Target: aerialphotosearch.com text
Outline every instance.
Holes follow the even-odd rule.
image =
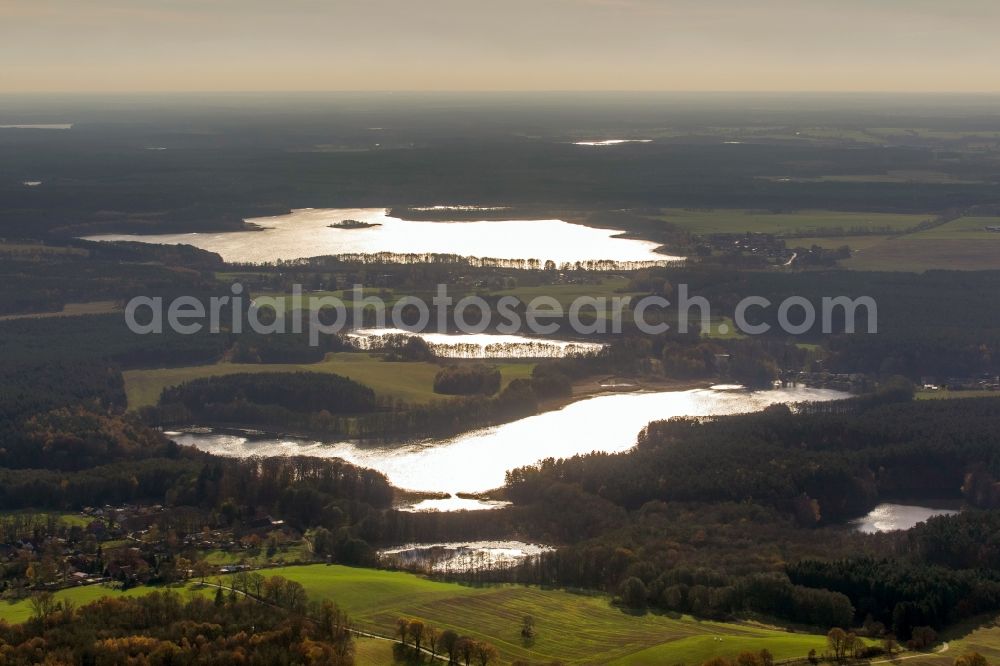
[[[678,284],[673,301],[658,295],[634,296],[579,296],[566,305],[553,296],[537,296],[525,302],[512,295],[488,298],[478,295],[451,296],[445,284],[439,284],[430,302],[415,296],[404,296],[387,301],[356,285],[345,293],[345,300],[332,295],[306,295],[300,285],[294,285],[289,296],[260,296],[250,299],[241,283],[233,283],[228,294],[209,297],[181,296],[167,300],[159,296],[136,296],[127,302],[124,313],[128,329],[139,335],[160,334],[167,330],[184,335],[205,331],[241,333],[247,330],[264,335],[308,333],[309,345],[318,346],[323,335],[333,335],[362,324],[379,328],[389,327],[415,333],[426,332],[473,334],[482,333],[552,335],[567,325],[573,333],[583,336],[622,333],[626,321],[643,334],[659,335],[674,329],[681,334],[712,327],[713,308],[706,297],[690,294],[687,284]],[[824,296],[818,304],[801,296],[791,296],[776,303],[762,296],[746,296],[730,312],[735,331],[730,331],[728,323],[716,323],[713,330],[721,334],[762,335],[777,327],[788,335],[877,332],[877,305],[873,297]]]

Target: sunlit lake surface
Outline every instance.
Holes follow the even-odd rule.
[[[458,222],[412,221],[391,217],[385,208],[363,209],[301,209],[286,215],[247,220],[264,228],[259,231],[142,235],[117,234],[90,236],[87,240],[128,241],[168,244],[188,244],[220,254],[228,262],[262,263],[329,255],[390,253],[404,255],[442,254],[495,259],[552,261],[559,265],[590,261],[614,261],[624,265],[676,261],[682,258],[656,253],[657,243],[634,239],[614,238],[622,231],[589,227],[558,220],[510,220]],[[328,225],[353,220],[370,226],[363,228],[332,228]]]
[[[353,345],[362,350],[377,350],[388,336],[410,336],[422,338],[438,357],[449,358],[559,358],[574,355],[591,355],[597,353],[605,346],[601,343],[568,341],[549,338],[533,338],[519,335],[481,334],[416,333],[394,328],[356,329],[346,335]]]
[[[850,522],[857,531],[868,533],[885,532],[899,530],[907,530],[932,517],[942,515],[952,515],[959,512],[954,505],[950,508],[921,506],[887,503],[877,505],[868,515]]]
[[[606,140],[576,141],[574,145],[599,147],[606,146],[611,146],[630,143],[651,143],[652,139],[608,139]]]
[[[680,416],[705,416],[752,412],[773,404],[806,401],[824,401],[848,397],[846,393],[825,389],[795,387],[755,392],[739,390],[700,389],[684,391],[643,392],[602,395],[575,402],[559,409],[498,426],[472,431],[455,437],[388,444],[373,444],[348,441],[327,443],[291,437],[250,436],[243,434],[188,432],[173,437],[176,441],[216,454],[236,457],[298,455],[342,458],[355,464],[383,472],[394,486],[419,491],[455,493],[480,492],[502,486],[506,470],[534,463],[548,457],[562,458],[593,451],[619,452],[632,448],[641,429],[650,421]],[[442,503],[439,508],[448,509],[447,503]]]
[[[458,573],[515,565],[527,558],[553,550],[551,547],[517,541],[477,541],[428,544],[411,544],[379,551],[380,562],[384,565],[394,565],[402,568],[443,573],[453,572]]]
[[[408,504],[404,504],[396,507],[401,510],[412,512],[447,511],[476,510],[486,510],[502,508],[511,504],[511,502],[495,500],[483,500],[452,495],[446,498],[425,499]]]
[[[72,128],[74,124],[55,123],[57,124],[10,124],[0,125],[0,129],[19,129],[42,130],[68,130]]]

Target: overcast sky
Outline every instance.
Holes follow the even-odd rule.
[[[1000,91],[1000,0],[71,0],[0,0],[0,91],[307,90],[727,90]]]

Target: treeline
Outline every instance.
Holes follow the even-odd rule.
[[[855,624],[870,618],[898,636],[908,637],[913,628],[927,625],[939,630],[952,623],[1000,607],[1000,547],[1000,512],[967,510],[955,515],[933,517],[899,537],[898,551],[909,555],[893,557],[851,557],[829,560],[807,559],[788,566],[788,576],[797,584],[825,588],[843,593],[856,601]]]
[[[772,328],[762,337],[787,338],[777,320],[779,303],[790,296],[800,296],[812,303],[818,316],[812,328],[795,340],[819,343],[831,351],[825,368],[837,372],[869,373],[884,376],[902,374],[915,381],[924,376],[941,378],[977,376],[982,373],[1000,374],[1000,311],[996,308],[994,295],[1000,288],[1000,271],[928,271],[921,274],[893,272],[823,271],[780,272],[770,271],[734,271],[723,268],[695,267],[686,270],[656,269],[634,273],[631,287],[639,291],[671,295],[678,285],[687,284],[690,294],[707,298],[714,314],[732,316],[739,301],[749,296],[763,296],[773,304],[768,308],[750,308],[746,315],[751,324],[768,324]],[[857,310],[856,333],[846,335],[844,309],[836,308],[829,319],[831,333],[823,333],[822,299],[842,296],[853,299],[869,295],[877,305],[877,334],[867,334],[867,310],[862,307]]]
[[[501,383],[501,374],[498,367],[484,364],[474,364],[470,365],[447,365],[435,375],[433,387],[435,393],[450,395],[491,395],[499,391]]]
[[[856,603],[854,619],[855,624],[870,616],[900,638],[908,639],[915,627],[928,626],[940,629],[951,623],[1000,608],[1000,579],[995,570],[977,569],[953,570],[898,558],[879,560],[859,558],[832,562],[804,561],[788,566],[788,576],[797,584],[833,591],[847,596]]]
[[[998,458],[993,435],[1000,422],[993,399],[891,403],[899,396],[891,394],[880,400],[862,400],[804,405],[798,414],[786,406],[772,406],[761,413],[705,419],[680,418],[649,424],[640,435],[635,450],[618,454],[593,453],[564,460],[550,460],[508,472],[507,496],[520,503],[531,503],[553,483],[570,483],[630,510],[652,500],[675,501],[751,501],[774,506],[797,516],[804,525],[840,521],[866,512],[880,496],[957,497],[967,472],[981,465],[994,466]]]
[[[147,503],[199,507],[224,514],[228,519],[249,519],[262,513],[282,515],[301,529],[320,524],[338,528],[371,510],[388,508],[394,493],[383,475],[372,470],[362,469],[339,460],[298,457],[255,459],[226,459],[174,446],[164,456],[108,463],[70,472],[45,469],[0,469],[0,508],[10,510],[29,508],[64,510],[78,510],[86,506],[102,506],[106,504]]]
[[[0,314],[48,312],[59,311],[67,303],[95,301],[123,301],[138,295],[201,293],[209,289],[214,282],[212,271],[223,266],[220,256],[188,246],[158,246],[137,243],[109,244],[76,241],[70,243],[40,246],[35,250],[23,250],[0,242]]]
[[[0,621],[0,661],[13,664],[46,663],[104,664],[146,663],[153,664],[205,663],[210,664],[248,663],[263,664],[318,664],[346,666],[354,663],[354,646],[348,617],[332,602],[309,602],[301,585],[277,576],[262,580],[256,598],[217,588],[214,598],[197,595],[185,601],[174,592],[156,592],[136,597],[107,597],[78,608],[67,600],[57,600],[45,592],[32,599],[33,617],[25,623],[12,626]]]
[[[197,507],[223,526],[251,522],[261,515],[280,515],[301,531],[319,525],[337,531],[341,542],[355,538],[357,526],[390,506],[394,491],[382,474],[350,465],[342,460],[292,457],[246,460],[217,457],[178,445],[131,416],[120,414],[124,401],[120,372],[99,364],[64,363],[41,366],[4,365],[0,407],[3,417],[0,433],[0,509],[78,510],[84,507],[141,503]],[[321,377],[323,392],[313,392],[294,375],[284,398],[291,404],[298,400],[358,401],[355,406],[371,400],[371,390],[336,376]],[[273,385],[239,381],[231,385],[247,391],[274,391]],[[351,544],[350,551],[364,561],[371,560],[367,544]]]
[[[199,423],[249,425],[328,436],[333,435],[372,438],[383,438],[424,434],[450,434],[477,427],[509,421],[536,413],[539,404],[531,380],[521,378],[513,381],[493,397],[481,395],[413,404],[388,398],[379,398],[367,387],[333,373],[246,373],[200,379],[165,390],[158,405],[141,411],[145,422],[158,425]]]
[[[377,407],[375,394],[373,390],[348,378],[330,373],[284,372],[280,373],[242,373],[197,379],[163,390],[160,403],[181,405],[197,417],[211,413],[215,404],[246,403],[256,405],[270,405],[298,412],[313,412],[326,411],[332,414],[355,414],[373,411]]]
[[[98,361],[123,367],[158,367],[212,363],[220,360],[231,345],[230,335],[212,334],[206,330],[190,335],[174,334],[167,325],[161,335],[137,335],[129,329],[121,313],[116,314],[88,315],[0,321],[0,352],[5,359],[15,359],[22,363],[40,364],[54,362]]]
[[[994,575],[1000,556],[990,545],[1000,538],[1000,516],[992,511],[937,518],[911,532],[868,537],[821,526],[862,514],[880,500],[895,497],[921,498],[958,497],[971,469],[998,469],[1000,454],[994,440],[1000,417],[994,398],[898,403],[903,394],[801,406],[797,412],[781,405],[756,414],[652,423],[644,430],[635,449],[623,454],[590,454],[509,471],[506,492],[523,512],[524,523],[566,545],[497,578],[542,584],[587,587],[619,592],[628,603],[712,617],[728,617],[752,611],[823,626],[855,626],[870,616],[905,640],[916,626],[941,627],[977,613],[1000,609],[1000,584]],[[773,563],[788,561],[788,569],[776,569]]]

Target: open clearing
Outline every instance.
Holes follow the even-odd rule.
[[[907,236],[914,239],[955,240],[982,240],[994,242],[1000,245],[1000,232],[987,231],[985,227],[1000,227],[1000,217],[984,217],[970,216],[953,220],[942,225]]]
[[[830,230],[882,230],[903,231],[929,219],[928,215],[806,210],[787,213],[738,209],[708,209],[704,210],[674,209],[664,209],[659,219],[695,233],[741,233],[752,231],[761,233],[790,234],[815,233],[818,237]]]
[[[62,590],[55,593],[54,597],[57,601],[68,599],[78,607],[108,596],[141,596],[154,591],[161,591],[169,589],[184,595],[205,594],[215,594],[211,588],[200,588],[193,585],[164,587],[134,587],[124,591],[100,585],[90,585]],[[29,600],[25,599],[16,602],[0,601],[0,620],[13,624],[20,623],[30,619],[32,615],[32,611]]]
[[[977,652],[986,658],[988,664],[1000,663],[1000,625],[997,618],[991,617],[981,617],[971,621],[961,623],[943,633],[939,638],[948,642],[948,651],[942,654],[926,654],[906,660],[907,666],[952,666],[957,657],[970,652]]]
[[[0,316],[0,321],[23,319],[34,319],[54,317],[65,317],[98,314],[111,314],[122,310],[120,303],[116,301],[95,301],[80,303],[66,303],[60,311],[14,314]]]
[[[778,659],[805,655],[810,648],[823,649],[825,637],[760,628],[652,614],[630,615],[610,605],[608,597],[574,594],[569,592],[510,585],[475,587],[432,581],[407,573],[322,565],[309,565],[270,570],[303,584],[311,595],[333,598],[360,625],[392,636],[398,617],[415,617],[440,628],[447,628],[495,643],[505,660],[530,659],[537,661],[561,660],[567,663],[643,663],[632,660],[633,654],[656,646],[674,662],[697,663],[716,654],[735,654],[743,649],[760,649],[766,646]],[[536,619],[537,636],[532,645],[526,647],[520,635],[521,617],[530,614]]]
[[[510,585],[477,587],[433,581],[412,574],[333,565],[316,564],[273,568],[261,572],[265,575],[280,575],[302,584],[312,598],[330,598],[345,610],[360,629],[393,636],[398,617],[418,618],[431,625],[489,641],[497,646],[505,663],[522,658],[541,663],[558,659],[565,663],[696,664],[717,655],[735,655],[742,651],[768,649],[778,659],[804,657],[810,649],[825,650],[825,637],[751,625],[702,621],[686,616],[626,613],[611,605],[609,597]],[[103,596],[144,594],[159,588],[135,587],[124,593],[99,586],[66,589],[55,594],[57,599],[69,598],[80,606]],[[391,643],[365,639],[358,641],[359,656],[371,657],[358,663],[391,663]],[[0,604],[0,619],[21,623],[32,615],[28,600]],[[521,617],[530,614],[536,619],[537,636],[529,646],[520,637]],[[191,584],[170,588],[186,595],[215,593],[213,589]]]
[[[984,227],[1000,225],[1000,217],[963,217],[933,228],[893,237],[878,235],[832,235],[787,239],[790,247],[815,245],[832,249],[847,245],[853,250],[852,258],[841,262],[842,267],[858,270],[911,271],[918,272],[926,270],[987,270],[1000,268],[1000,233],[987,231]]]
[[[843,267],[856,270],[921,272],[927,270],[995,270],[1000,268],[1000,233],[995,241],[922,238],[919,233],[890,239],[855,252],[851,258],[840,263]]]
[[[433,392],[433,380],[441,366],[431,362],[388,362],[375,355],[363,353],[339,352],[328,354],[322,362],[307,364],[264,364],[222,363],[174,368],[130,370],[123,373],[129,408],[133,409],[156,404],[164,388],[200,378],[245,373],[307,372],[333,373],[348,377],[372,388],[377,394],[396,398],[413,403],[450,398]],[[510,361],[496,364],[500,368],[504,387],[513,379],[530,376],[534,363]]]

